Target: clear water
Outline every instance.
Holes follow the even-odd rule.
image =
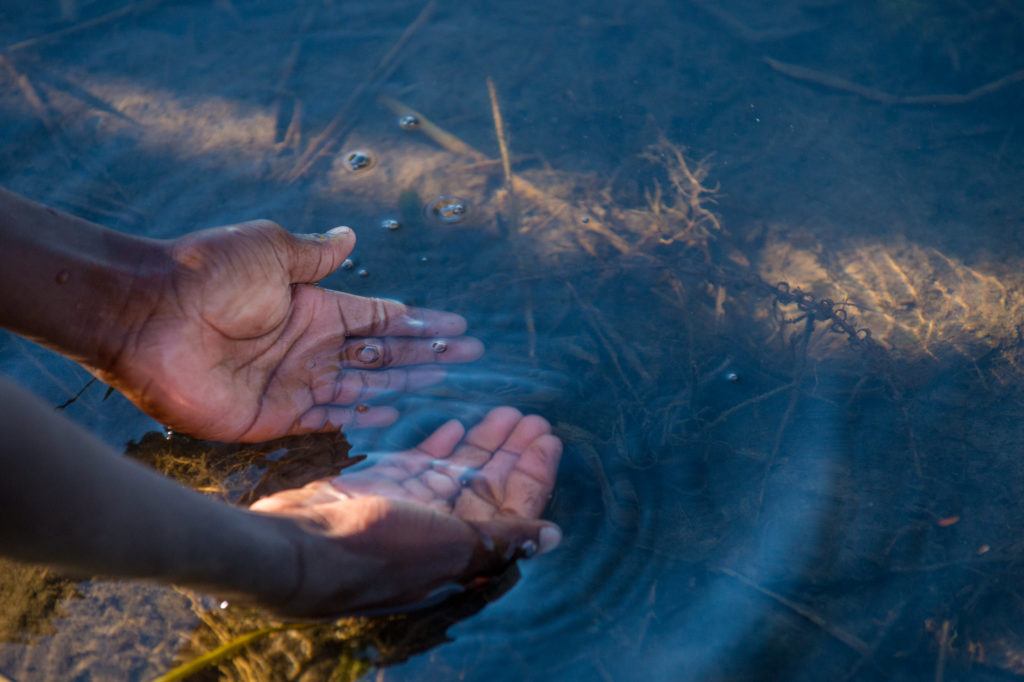
[[[386,680],[1001,679],[1024,674],[1020,584],[1024,542],[1021,363],[1024,143],[1024,9],[1019,3],[793,0],[778,2],[442,2],[420,23],[421,2],[244,1],[138,3],[137,10],[89,25],[124,2],[5,2],[0,9],[0,46],[23,80],[0,73],[0,184],[118,229],[166,239],[198,228],[263,217],[304,233],[348,223],[360,234],[354,264],[327,279],[326,286],[460,312],[489,347],[486,358],[428,394],[402,399],[403,420],[388,432],[349,434],[358,453],[402,447],[452,414],[469,420],[504,402],[548,416],[568,446],[549,516],[566,530],[561,550],[523,565],[521,580],[486,608],[432,627],[448,637],[424,637],[414,621],[394,625],[387,639],[291,639],[281,634],[208,676],[322,679],[332,668],[295,666],[286,661],[355,657],[369,666],[335,674]],[[0,655],[0,673],[15,679],[148,679],[195,654],[230,628],[212,596],[204,619],[181,594],[165,588],[87,580],[49,602],[40,583],[6,577],[5,594],[40,594],[23,615],[10,602]],[[0,369],[57,405],[76,395],[89,378],[81,368],[12,336],[2,336]],[[161,428],[100,385],[90,385],[64,412],[120,448]],[[779,281],[831,300],[875,340],[854,346],[820,306],[809,324]],[[498,91],[514,175],[532,186],[507,199],[486,78]],[[715,218],[686,210],[677,149],[692,171],[706,158],[704,206]],[[340,112],[336,146],[301,172],[304,149]],[[415,28],[393,62],[380,62],[411,24]],[[430,122],[462,142],[427,134]]]

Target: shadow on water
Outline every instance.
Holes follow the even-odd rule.
[[[496,403],[546,415],[567,445],[558,489],[546,515],[566,529],[564,546],[460,601],[411,617],[283,627],[265,614],[171,589],[91,580],[72,583],[42,570],[3,566],[4,617],[0,621],[0,672],[16,679],[146,679],[210,652],[223,654],[198,674],[231,679],[954,679],[1000,679],[1024,675],[1020,584],[1024,509],[1021,244],[1021,56],[1024,14],[1013,4],[793,1],[775,5],[686,3],[503,4],[335,3],[63,3],[81,14],[58,22],[48,4],[0,10],[0,34],[7,45],[113,12],[111,20],[0,54],[10,67],[0,86],[0,182],[103,223],[158,238],[259,215],[306,233],[345,221],[360,232],[354,265],[327,278],[327,286],[461,312],[489,348],[486,358],[423,395],[400,398],[403,420],[385,433],[348,433],[354,452],[373,454],[407,446],[451,415],[470,422]],[[329,439],[243,448],[164,438],[122,399],[93,384],[65,412],[139,458],[199,489],[237,503],[347,466],[347,446]],[[74,396],[85,380],[80,369],[6,336],[0,349],[3,370],[58,404]],[[504,114],[509,176],[495,134],[492,105]]]

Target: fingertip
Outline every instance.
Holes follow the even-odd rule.
[[[539,554],[543,555],[557,548],[561,543],[563,536],[561,529],[556,524],[547,524],[540,529],[539,536]]]

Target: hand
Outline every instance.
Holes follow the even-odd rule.
[[[349,228],[337,228],[324,235],[293,235],[271,222],[258,221],[189,234],[169,244],[168,271],[157,285],[160,295],[145,295],[151,309],[131,314],[135,321],[110,362],[96,372],[153,417],[176,430],[211,440],[255,442],[298,433],[336,430],[343,426],[384,426],[398,416],[392,408],[365,406],[365,402],[386,392],[418,389],[439,382],[444,374],[439,364],[471,361],[483,354],[480,341],[463,336],[466,320],[454,314],[409,308],[397,302],[356,296],[320,288],[315,283],[336,269],[355,247],[355,235]]]
[[[322,542],[305,544],[304,577],[297,596],[281,608],[293,615],[331,615],[413,607],[436,590],[504,566],[513,558],[551,551],[562,538],[557,526],[538,519],[552,492],[563,445],[541,416],[524,416],[511,407],[495,408],[467,434],[458,420],[446,423],[414,449],[384,456],[370,468],[272,495],[252,504],[253,511],[286,516],[307,523]]]

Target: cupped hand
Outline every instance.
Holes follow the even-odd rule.
[[[447,586],[464,584],[474,576],[504,567],[514,559],[552,550],[562,536],[556,525],[539,520],[553,489],[563,445],[542,417],[523,415],[511,407],[496,408],[468,433],[458,421],[447,422],[414,449],[384,456],[367,469],[271,495],[252,504],[253,511],[290,517],[307,523],[324,542],[306,545],[303,583],[293,599],[279,608],[293,615],[331,615],[413,607]]]
[[[118,388],[150,415],[173,429],[211,440],[255,442],[292,434],[334,430],[344,426],[384,426],[397,418],[394,409],[364,404],[385,392],[412,390],[439,382],[443,376],[442,364],[471,361],[483,353],[480,341],[464,336],[466,321],[458,315],[408,307],[394,301],[356,296],[319,287],[316,283],[340,266],[355,246],[355,235],[349,228],[337,228],[323,235],[294,235],[268,221],[258,221],[193,233],[168,244],[168,271],[161,279],[155,302],[128,334],[120,350],[99,376]]]

